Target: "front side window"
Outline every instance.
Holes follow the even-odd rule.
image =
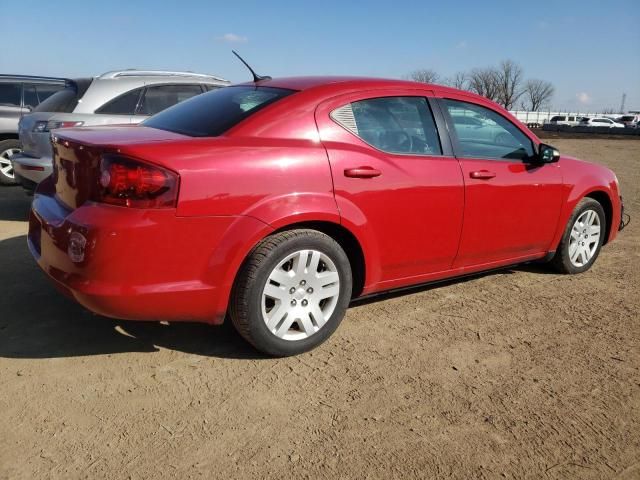
[[[203,89],[198,85],[163,85],[147,87],[139,109],[138,114],[143,115],[153,115],[157,113],[192,97],[201,94]]]
[[[373,147],[388,153],[405,154],[441,155],[442,152],[433,116],[426,99],[422,97],[382,97],[353,102],[335,110],[331,114],[332,119]]]
[[[21,84],[17,83],[0,83],[0,105],[14,106],[19,107],[21,103]]]
[[[137,107],[139,98],[143,89],[142,87],[130,91],[115,98],[96,110],[95,113],[101,114],[120,115],[134,115]]]
[[[260,110],[296,92],[286,89],[268,87],[246,86],[232,86],[211,91],[187,100],[157,114],[143,122],[144,126],[170,131],[185,135],[196,137],[213,137],[221,135],[225,132]]]
[[[490,109],[471,103],[455,100],[445,99],[443,102],[449,114],[461,150],[460,154],[464,157],[499,159],[514,159],[525,160],[534,156],[533,142],[516,126],[504,117]],[[468,118],[474,119],[474,124],[469,123]],[[461,121],[462,117],[468,120]]]

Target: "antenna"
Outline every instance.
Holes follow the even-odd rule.
[[[256,74],[256,72],[249,65],[236,51],[232,50],[232,52],[248,69],[251,73],[253,77],[253,81],[256,83],[262,80],[271,80],[271,76],[263,76]]]
[[[625,113],[624,109],[625,109],[626,93],[623,93],[622,96],[621,104],[620,109],[620,113]]]

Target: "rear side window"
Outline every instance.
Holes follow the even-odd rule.
[[[265,107],[295,92],[292,90],[268,87],[238,86],[218,89],[195,97],[178,104],[158,114],[143,122],[144,126],[165,130],[196,137],[207,137],[219,136],[248,117]]]
[[[78,79],[67,84],[64,89],[60,90],[47,98],[44,102],[40,103],[33,111],[40,112],[72,113],[79,101],[89,87],[93,79]]]
[[[464,157],[496,159],[517,159],[524,160],[534,156],[533,142],[517,127],[511,122],[496,112],[487,108],[467,102],[445,99],[443,102],[450,116],[462,155]],[[481,126],[473,126],[457,121],[461,117],[471,117],[481,122]]]
[[[433,116],[425,98],[419,97],[384,97],[357,101],[334,110],[331,114],[332,119],[373,147],[388,153],[405,154],[441,155],[441,148]]]
[[[137,113],[141,115],[153,115],[192,97],[202,93],[201,85],[163,85],[147,87],[138,112]]]
[[[19,107],[21,103],[21,85],[18,83],[0,83],[0,105],[13,106]]]
[[[134,115],[143,87],[135,89],[121,95],[110,101],[95,111],[95,113],[100,114],[123,115]]]
[[[38,99],[35,85],[31,84],[23,84],[23,103],[25,107],[35,108],[39,103]]]

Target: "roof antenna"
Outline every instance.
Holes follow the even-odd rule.
[[[254,83],[256,83],[262,80],[270,80],[273,78],[269,76],[263,76],[256,74],[256,73],[249,65],[236,51],[232,50],[232,53],[248,68],[251,73],[252,74]]]

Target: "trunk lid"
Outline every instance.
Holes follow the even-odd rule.
[[[67,207],[71,209],[77,208],[89,200],[99,181],[101,157],[103,153],[116,153],[121,146],[143,143],[153,143],[186,138],[175,133],[138,126],[124,127],[102,127],[58,130],[52,134],[53,158],[53,178],[57,199]]]

